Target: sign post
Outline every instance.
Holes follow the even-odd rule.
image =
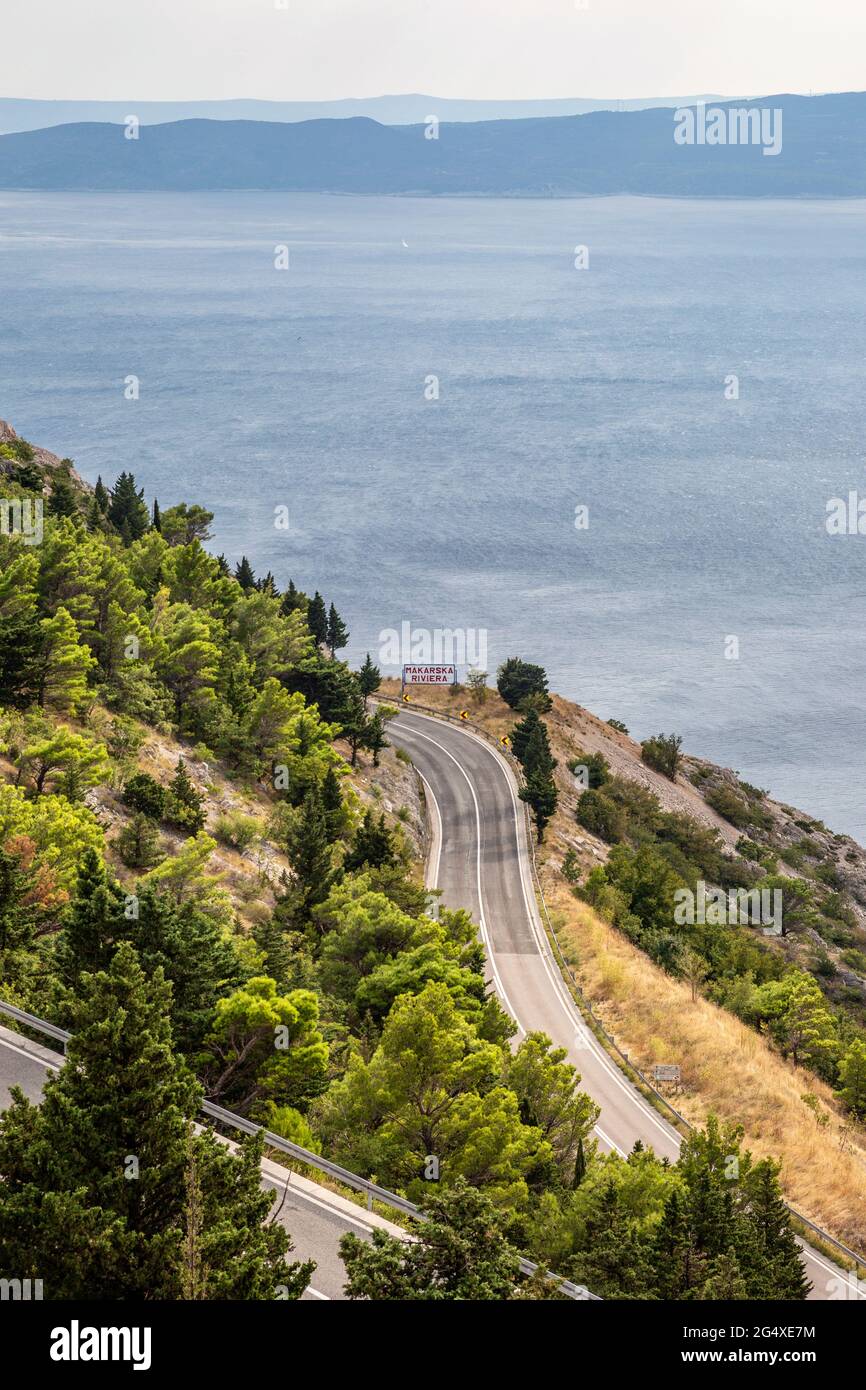
[[[453,664],[407,664],[402,667],[401,691],[405,692],[406,687],[412,685],[429,685],[438,686],[453,685],[457,683],[457,667]]]

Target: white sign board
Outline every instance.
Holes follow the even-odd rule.
[[[402,679],[403,685],[440,685],[457,684],[457,667],[452,664],[415,664],[402,666]]]
[[[681,1070],[679,1065],[675,1064],[655,1064],[653,1068],[654,1079],[658,1081],[666,1081],[679,1082],[681,1078]]]

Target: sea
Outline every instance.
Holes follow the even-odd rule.
[[[622,197],[570,200],[377,198],[265,193],[84,194],[0,193],[0,411],[26,438],[71,458],[89,481],[129,470],[162,509],[186,499],[214,511],[212,548],[334,602],[350,628],[349,660],[412,660],[465,655],[491,673],[511,654],[544,665],[552,688],[642,736],[675,731],[688,751],[720,763],[841,831],[866,839],[866,538],[857,525],[866,490],[866,202],[692,201]],[[412,648],[394,652],[407,624]]]

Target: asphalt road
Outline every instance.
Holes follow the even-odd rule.
[[[390,740],[408,752],[425,785],[433,830],[427,884],[441,888],[444,906],[467,909],[479,923],[487,954],[489,975],[503,1004],[519,1026],[518,1040],[528,1032],[543,1032],[564,1049],[581,1075],[581,1085],[602,1108],[596,1132],[603,1148],[628,1153],[638,1138],[660,1156],[677,1159],[681,1137],[626,1079],[586,1026],[560,975],[541,924],[532,881],[524,809],[517,796],[517,783],[507,760],[482,738],[459,726],[403,709],[388,727]],[[848,1287],[840,1268],[807,1246],[802,1252],[814,1299],[863,1298],[866,1293]]]
[[[345,1272],[338,1248],[340,1237],[349,1230],[368,1240],[374,1225],[399,1234],[397,1228],[374,1213],[368,1213],[337,1194],[266,1159],[263,1165],[263,1184],[273,1192],[278,1211],[277,1218],[290,1234],[295,1247],[291,1259],[315,1259],[317,1266],[304,1299],[311,1300],[342,1300]],[[10,1087],[20,1085],[30,1100],[39,1101],[47,1071],[63,1064],[62,1057],[0,1026],[0,1109],[5,1109],[9,1102]]]

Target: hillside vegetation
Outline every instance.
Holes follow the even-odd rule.
[[[0,1122],[0,1263],[25,1277],[55,1270],[51,1297],[246,1297],[301,1296],[311,1269],[286,1263],[287,1245],[266,1222],[254,1140],[233,1157],[191,1128],[203,1095],[430,1207],[436,1226],[473,1234],[466,1275],[443,1296],[536,1297],[547,1291],[519,1282],[514,1253],[518,1249],[609,1298],[802,1298],[807,1291],[772,1158],[747,1151],[740,1126],[710,1117],[671,1166],[639,1146],[626,1158],[600,1155],[591,1137],[598,1112],[561,1050],[537,1033],[514,1045],[515,1027],[486,985],[483,948],[468,913],[440,908],[419,882],[423,829],[417,783],[405,757],[388,748],[386,711],[367,703],[381,683],[371,659],[354,673],[338,658],[349,637],[340,614],[322,596],[207,551],[211,514],[197,501],[160,511],[126,471],[109,487],[84,488],[69,462],[36,451],[4,426],[0,464],[7,517],[44,514],[40,527],[6,524],[0,537],[0,988],[4,997],[73,1031],[69,1065],[47,1082],[41,1107],[18,1095]],[[436,1257],[422,1238],[417,1252],[391,1254],[387,1278],[378,1253],[345,1246],[352,1297],[399,1297]],[[541,829],[548,783],[529,776],[534,815]]]

